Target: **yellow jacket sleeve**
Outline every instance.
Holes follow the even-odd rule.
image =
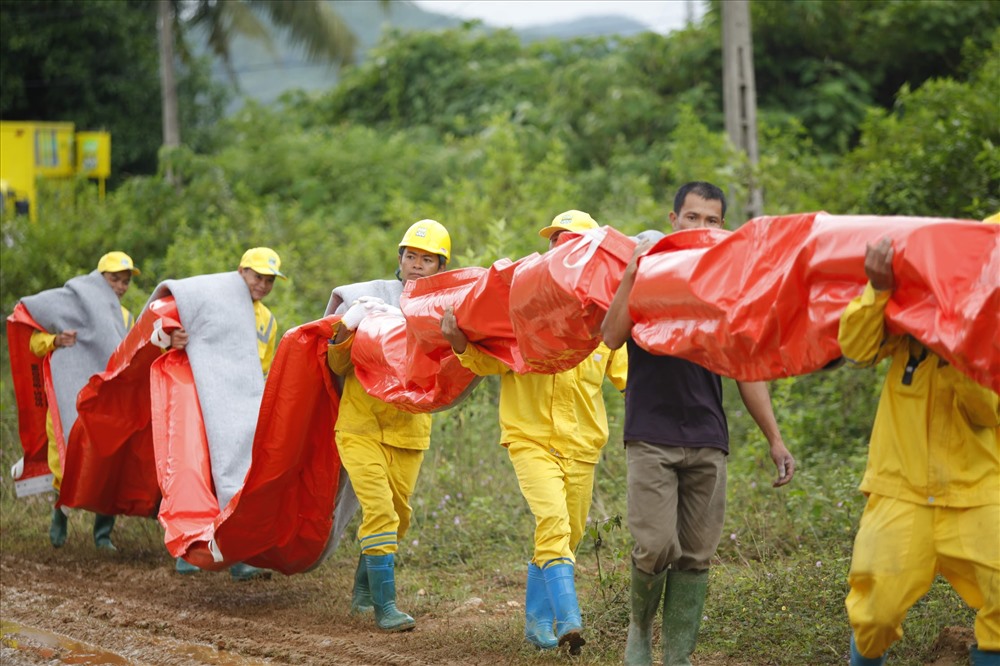
[[[55,334],[51,334],[43,331],[34,331],[30,337],[29,346],[31,352],[38,358],[42,358],[55,349]]]
[[[334,373],[341,376],[345,376],[349,374],[353,368],[353,364],[351,360],[351,350],[353,346],[354,336],[353,331],[348,337],[338,344],[330,344],[327,349],[327,359],[328,365]]]
[[[609,350],[611,358],[606,371],[606,376],[619,391],[625,391],[627,380],[628,359],[625,345],[617,350]]]
[[[493,375],[502,375],[510,371],[510,368],[495,358],[482,351],[478,346],[470,342],[467,346],[466,351],[461,354],[455,354],[464,368],[468,369],[478,376]]]
[[[861,295],[850,302],[841,317],[838,335],[838,341],[845,359],[855,365],[863,367],[871,366],[891,354],[895,348],[902,340],[902,336],[887,336],[884,323],[884,312],[891,295],[890,291],[876,291],[869,282]]]

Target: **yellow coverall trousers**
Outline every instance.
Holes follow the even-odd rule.
[[[575,564],[574,550],[582,539],[592,498],[595,464],[556,456],[547,449],[533,442],[509,442],[507,448],[522,493],[536,519],[534,556],[532,562],[542,568],[554,560],[564,559]]]
[[[399,540],[403,538],[410,524],[412,511],[409,501],[415,486],[424,454],[424,450],[393,447],[370,437],[336,431],[336,442],[342,463],[347,471],[362,510],[362,521],[358,531],[362,552],[367,555],[385,555],[397,552]]]
[[[978,611],[974,630],[979,649],[985,651],[1000,651],[1000,504],[961,508],[927,506],[872,494],[863,513],[855,542],[849,578],[850,591],[845,602],[858,650],[864,657],[877,658],[903,635],[902,622],[909,608],[928,591],[938,572],[948,581],[965,602]]]

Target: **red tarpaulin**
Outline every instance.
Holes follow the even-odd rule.
[[[154,328],[162,327],[167,333],[179,327],[177,311],[172,299],[162,299],[154,302],[144,311],[111,356],[104,372],[93,376],[78,394],[77,403],[78,418],[71,432],[59,504],[110,515],[156,516],[161,496],[157,483],[150,423],[151,410],[149,384],[150,367],[162,354],[161,349],[149,341]]]
[[[309,569],[320,559],[329,540],[340,467],[332,432],[340,399],[326,365],[326,345],[338,317],[329,317],[289,330],[282,339],[266,382],[253,444],[253,459],[242,489],[221,512],[215,497],[199,403],[186,353],[174,351],[165,354],[148,340],[157,326],[168,332],[180,325],[172,297],[152,302],[111,358],[106,371],[91,378],[78,399],[79,418],[71,436],[61,504],[105,513],[147,516],[159,514],[169,552],[205,568],[219,569],[241,561],[291,574]]]
[[[49,365],[49,355],[39,359],[30,350],[30,339],[33,331],[45,331],[31,316],[22,304],[18,302],[13,312],[7,319],[7,340],[12,380],[18,412],[18,430],[23,452],[19,473],[15,473],[15,480],[18,497],[52,490],[50,471],[47,458],[48,442],[46,431],[46,415],[49,404],[57,404]],[[65,450],[58,409],[53,409],[53,424],[61,461]]]
[[[1000,227],[976,222],[908,217],[842,216],[815,213],[753,219],[735,232],[682,231],[666,237],[641,258],[629,305],[635,324],[632,333],[638,344],[651,351],[686,358],[722,375],[742,380],[766,380],[815,372],[840,357],[837,333],[841,313],[867,282],[864,271],[865,245],[888,235],[896,250],[894,265],[897,286],[886,312],[891,330],[910,333],[969,376],[997,391],[1000,387],[1000,348],[997,343]]]

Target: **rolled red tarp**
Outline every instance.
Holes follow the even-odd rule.
[[[888,235],[895,247],[894,270],[897,286],[886,312],[890,330],[909,333],[974,379],[996,390],[1000,387],[1000,353],[996,340],[999,279],[998,226],[969,221],[934,218],[830,215],[821,212],[797,215],[755,218],[735,232],[680,231],[665,237],[640,260],[629,304],[635,325],[632,334],[637,343],[650,351],[686,358],[722,375],[742,380],[767,380],[815,372],[841,357],[837,336],[840,317],[849,302],[860,293],[867,282],[864,270],[864,247]]]

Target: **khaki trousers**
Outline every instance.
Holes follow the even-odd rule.
[[[649,575],[657,575],[669,566],[677,570],[694,571],[707,570],[720,540],[723,527],[726,498],[726,455],[721,449],[665,446],[641,441],[627,441],[626,446],[628,483],[627,487],[628,525],[635,542],[632,555],[636,568]]]

